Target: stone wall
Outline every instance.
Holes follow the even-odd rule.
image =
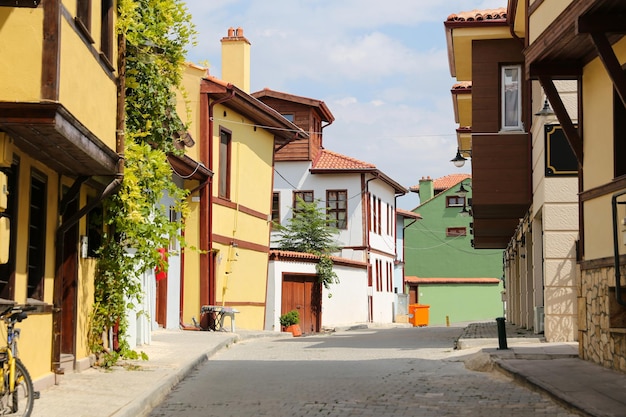
[[[617,304],[611,286],[614,280],[614,267],[603,267],[582,271],[580,280],[579,307],[579,353],[582,358],[593,362],[608,368],[626,372],[626,326],[622,323],[615,323],[625,312],[626,308]]]

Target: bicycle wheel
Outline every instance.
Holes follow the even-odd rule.
[[[13,392],[9,394],[9,400],[11,416],[17,416],[26,417],[30,416],[33,408],[34,400],[34,392],[32,380],[27,370],[22,362],[16,358],[15,369],[15,388]]]

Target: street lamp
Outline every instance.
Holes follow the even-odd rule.
[[[462,156],[459,148],[457,148],[457,152],[455,157],[451,160],[449,161],[451,162],[458,168],[459,168],[463,167],[467,158],[466,158]]]

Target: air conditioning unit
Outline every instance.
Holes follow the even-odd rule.
[[[540,334],[544,333],[544,322],[545,318],[544,313],[544,307],[542,306],[535,306],[534,311],[534,333],[536,334]]]

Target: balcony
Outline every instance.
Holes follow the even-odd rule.
[[[520,218],[524,217],[531,204],[532,199],[531,190],[531,179],[529,134],[523,132],[484,134],[472,134],[472,209],[474,220],[474,247],[478,249],[504,249],[513,235]]]

